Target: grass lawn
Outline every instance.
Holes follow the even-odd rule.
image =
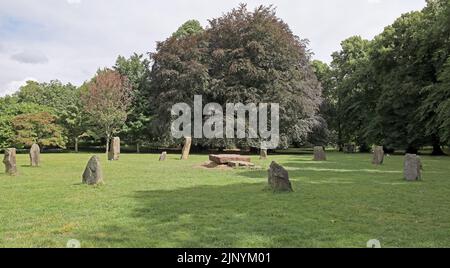
[[[370,154],[353,154],[328,153],[328,162],[313,162],[309,155],[290,155],[270,156],[268,161],[259,161],[257,156],[252,157],[264,170],[208,170],[193,167],[207,160],[207,155],[194,155],[187,161],[179,161],[179,155],[169,155],[167,162],[158,162],[159,155],[122,154],[119,162],[108,162],[101,156],[106,185],[93,187],[80,184],[82,173],[90,154],[42,154],[42,167],[30,169],[28,155],[18,155],[19,176],[13,178],[0,173],[0,247],[65,247],[68,239],[78,239],[83,247],[365,247],[368,240],[379,239],[383,247],[450,247],[450,157],[423,157],[424,169],[423,182],[405,182],[402,178],[403,156],[389,156],[382,167],[372,166]],[[271,160],[275,160],[288,168],[295,193],[275,194],[266,190],[267,170]]]

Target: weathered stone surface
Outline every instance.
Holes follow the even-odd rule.
[[[293,191],[291,183],[289,179],[289,175],[286,169],[285,169],[280,165],[275,162],[272,162],[268,171],[268,179],[269,187],[273,190],[279,192],[291,192]]]
[[[384,161],[384,150],[382,146],[375,146],[373,150],[373,159],[372,163],[376,165],[382,165]]]
[[[187,160],[189,158],[190,150],[192,143],[192,138],[190,137],[185,137],[185,142],[183,147],[182,152],[181,160]]]
[[[356,151],[356,145],[354,144],[345,144],[343,147],[344,154],[345,153],[355,153]]]
[[[89,161],[84,172],[82,177],[82,181],[84,184],[93,185],[99,184],[103,183],[103,174],[102,169],[100,164],[100,160],[98,156],[93,156]]]
[[[261,160],[265,160],[267,159],[267,155],[268,155],[267,149],[261,149],[260,152],[260,158]]]
[[[120,138],[118,137],[114,137],[111,141],[109,149],[108,158],[108,160],[113,161],[118,161],[120,156]]]
[[[414,154],[406,154],[404,162],[404,176],[406,180],[411,181],[421,180],[421,175],[422,165],[420,157]]]
[[[236,168],[239,167],[254,167],[255,165],[254,163],[243,161],[231,161],[226,164],[230,167]]]
[[[33,144],[31,148],[29,153],[30,159],[30,165],[33,167],[38,167],[40,164],[40,149],[39,145],[35,144]]]
[[[5,166],[5,173],[9,174],[9,175],[13,176],[17,174],[16,157],[16,149],[14,148],[7,148],[9,149],[5,149],[3,162]]]
[[[251,162],[251,158],[248,156],[244,156],[233,154],[224,154],[222,155],[209,155],[209,160],[219,165],[228,164],[229,162],[236,161],[247,162]]]
[[[159,161],[165,161],[167,157],[167,152],[162,152],[160,156]]]
[[[321,146],[317,146],[315,147],[314,148],[314,161],[326,161],[327,159],[326,160],[326,155],[323,147]]]

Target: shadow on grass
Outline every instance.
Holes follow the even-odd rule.
[[[298,192],[286,194],[268,191],[265,183],[237,184],[222,186],[200,186],[193,188],[180,189],[169,191],[138,191],[132,196],[138,206],[130,212],[131,222],[114,224],[110,221],[100,229],[94,231],[84,238],[93,241],[107,247],[117,245],[135,247],[255,247],[288,246],[297,246],[301,245],[300,239],[310,240],[314,232],[306,234],[298,227],[309,225],[313,220],[310,215],[314,210],[313,205],[305,206],[301,200],[305,195]],[[103,234],[109,235],[103,238]]]

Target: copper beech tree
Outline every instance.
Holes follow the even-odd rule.
[[[111,138],[117,131],[121,129],[127,118],[128,113],[132,100],[132,88],[127,78],[116,71],[109,69],[99,70],[97,74],[88,85],[87,90],[82,96],[86,111],[91,115],[95,124],[106,139],[106,152],[109,152],[109,145]]]

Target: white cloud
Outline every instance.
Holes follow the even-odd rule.
[[[3,90],[0,89],[0,97],[7,96],[5,95],[10,95],[14,93],[21,87],[25,85],[27,81],[34,81],[38,82],[38,80],[32,77],[28,77],[19,81],[12,81],[7,84],[5,89]]]
[[[3,51],[0,55],[0,91],[5,89],[13,81],[20,81],[25,77],[33,77],[41,81],[48,81],[53,79],[80,84],[93,76],[98,68],[113,65],[118,55],[128,56],[135,52],[142,53],[154,51],[156,43],[170,36],[181,24],[190,19],[198,19],[205,27],[210,19],[220,16],[242,2],[247,2],[250,9],[262,4],[267,5],[274,4],[277,8],[277,15],[287,22],[296,35],[310,40],[310,49],[314,52],[317,59],[329,61],[331,53],[339,49],[341,41],[353,35],[360,35],[365,38],[372,38],[403,13],[420,9],[425,6],[425,0],[399,0],[381,1],[375,5],[366,0],[231,0],[212,1],[208,0],[181,0],[159,1],[137,0],[91,0],[87,1],[75,0],[48,0],[32,1],[26,0],[0,1],[0,34]],[[17,61],[17,55],[26,51],[39,53],[28,53],[27,57],[20,57],[22,61],[43,62],[47,59],[46,64],[24,64]],[[13,54],[16,60],[12,59]]]

